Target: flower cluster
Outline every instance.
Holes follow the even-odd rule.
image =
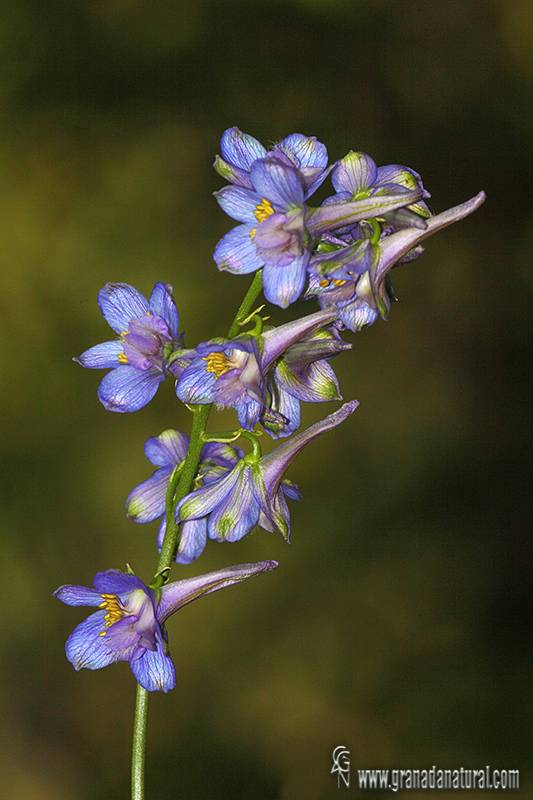
[[[327,166],[326,147],[314,138],[295,134],[285,139],[268,152],[252,137],[233,127],[222,136],[222,156],[215,161],[217,171],[232,183],[215,194],[220,205],[229,216],[241,223],[222,238],[213,254],[218,268],[239,275],[261,270],[265,298],[283,309],[301,297],[316,296],[322,308],[335,307],[338,313],[337,327],[355,331],[375,321],[378,315],[388,316],[392,294],[386,278],[396,264],[418,257],[423,250],[418,246],[424,239],[475,210],[486,199],[482,192],[467,202],[433,218],[425,202],[430,197],[416,171],[397,165],[377,168],[373,160],[364,153],[351,152],[331,168]],[[329,174],[336,192],[317,207],[307,205],[307,200]]]
[[[389,276],[392,268],[421,256],[425,238],[473,212],[484,200],[484,194],[434,216],[425,203],[429,196],[415,170],[397,165],[379,167],[364,153],[351,152],[330,166],[326,147],[315,138],[293,133],[267,151],[257,140],[234,127],[224,133],[214,167],[230,184],[214,194],[221,207],[238,223],[217,245],[213,256],[219,269],[236,274],[257,273],[227,338],[213,338],[185,348],[170,284],[156,283],[149,300],[127,283],[107,283],[97,298],[103,316],[119,337],[86,350],[76,361],[84,367],[110,369],[101,382],[97,395],[107,411],[134,412],[147,405],[166,376],[175,382],[176,397],[194,414],[191,435],[171,428],[145,441],[145,455],[156,471],[131,491],[126,502],[127,517],[140,524],[160,520],[157,545],[161,555],[156,575],[148,586],[133,574],[111,570],[95,575],[94,589],[65,585],[54,593],[65,604],[94,606],[99,609],[78,626],[67,642],[67,656],[75,668],[97,669],[119,660],[129,661],[136,680],[148,691],[167,691],[175,686],[175,673],[168,649],[165,621],[175,611],[196,598],[277,567],[274,561],[235,566],[195,578],[166,583],[172,562],[189,565],[204,552],[208,539],[235,543],[256,527],[290,538],[289,500],[300,500],[299,489],[284,475],[298,454],[313,440],[347,420],[359,404],[354,399],[300,432],[302,404],[343,400],[330,360],[353,347],[341,338],[342,331],[356,331],[388,316],[393,295]],[[319,309],[276,327],[268,325],[255,305],[261,286],[266,300],[284,309],[298,300],[316,299]],[[206,422],[211,406],[235,409],[236,428],[230,431],[207,433]],[[334,192],[318,205],[309,205],[309,199],[329,176]],[[258,435],[265,431],[278,445],[263,455]]]

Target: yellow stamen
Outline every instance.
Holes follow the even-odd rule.
[[[223,374],[231,369],[225,356],[222,352],[214,352],[203,358],[203,360],[207,361],[206,372],[213,372],[216,380]]]
[[[118,360],[120,364],[125,364],[125,365],[129,364],[128,359],[125,353],[119,353],[118,356]]]
[[[257,205],[255,210],[254,215],[259,223],[261,223],[270,215],[274,214],[274,210],[270,201],[265,198],[263,198],[260,204]]]
[[[103,608],[108,612],[104,617],[105,622],[104,623],[106,629],[116,622],[117,622],[124,616],[124,609],[119,599],[113,594],[100,594],[104,601],[97,607]],[[99,632],[99,636],[105,636],[106,630]]]
[[[257,230],[257,228],[254,228],[250,230],[249,235],[252,241],[255,242],[255,237]]]
[[[327,288],[330,284],[332,282],[328,279],[322,279],[319,283],[319,285],[323,288]]]
[[[334,285],[338,287],[341,286],[345,285],[347,282],[346,280],[334,279],[333,280]]]

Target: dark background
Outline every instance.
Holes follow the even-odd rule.
[[[83,370],[70,358],[112,336],[95,303],[105,281],[126,281],[148,294],[157,280],[172,283],[188,345],[226,332],[250,280],[218,273],[211,256],[218,239],[233,225],[210,195],[223,184],[211,167],[223,130],[234,124],[268,144],[296,131],[319,137],[335,161],[351,149],[368,152],[378,164],[403,163],[422,173],[435,214],[485,189],[489,200],[473,216],[429,240],[423,258],[394,272],[397,303],[388,322],[348,336],[355,349],[334,361],[345,399],[358,398],[362,405],[343,426],[310,446],[288,473],[305,497],[292,505],[292,546],[261,530],[230,546],[210,542],[203,557],[189,568],[175,568],[173,579],[268,557],[281,561],[278,571],[191,605],[168,623],[179,685],[170,695],[151,697],[147,769],[148,799],[326,800],[340,796],[330,765],[332,749],[341,743],[351,751],[353,795],[356,768],[521,768],[521,797],[531,796],[531,544],[527,509],[530,493],[529,362],[532,224],[533,12],[522,0],[298,0],[262,3],[222,0],[3,0],[0,11],[0,182],[1,268],[3,498],[1,515],[2,645],[0,710],[5,738],[0,751],[3,796],[12,800],[105,800],[128,797],[130,746],[135,684],[127,664],[76,674],[64,657],[64,640],[86,612],[61,606],[50,593],[62,583],[90,584],[95,571],[128,563],[147,581],[156,567],[155,526],[136,526],[124,517],[125,496],[152,471],[142,452],[144,440],[169,427],[189,428],[189,416],[167,380],[150,406],[131,416],[105,413],[95,395],[102,372]],[[337,407],[306,406],[306,426]],[[311,302],[292,308],[288,316],[315,310]],[[234,415],[225,414],[220,425],[234,426]],[[289,317],[273,308],[276,325]]]

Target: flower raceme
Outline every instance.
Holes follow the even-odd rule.
[[[172,286],[157,282],[148,301],[137,289],[126,283],[107,283],[99,293],[98,302],[104,318],[120,338],[94,346],[73,360],[88,368],[112,369],[101,382],[98,392],[98,397],[106,409],[117,412],[134,412],[145,406],[154,396],[160,383],[166,376],[169,356],[174,350],[183,346],[182,338],[178,333],[178,312],[172,297]]]
[[[264,561],[253,564],[238,565],[200,576],[170,583],[157,590],[152,589],[133,574],[110,570],[96,574],[93,588],[66,584],[55,591],[54,595],[65,604],[73,606],[91,606],[99,608],[76,628],[67,640],[66,647],[67,658],[77,670],[84,668],[99,669],[118,661],[129,661],[131,669],[138,683],[148,691],[169,691],[176,686],[175,668],[168,649],[168,638],[164,623],[175,612],[197,598],[276,568],[278,564],[274,561]]]

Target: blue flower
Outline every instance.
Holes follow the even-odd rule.
[[[240,131],[236,126],[225,131],[221,139],[221,156],[216,157],[214,167],[218,173],[232,183],[250,189],[254,189],[250,173],[253,164],[260,159],[267,158],[289,166],[296,169],[298,177],[304,190],[306,199],[317,189],[329,173],[327,148],[315,138],[296,133],[288,136],[275,145],[269,152],[253,137]]]
[[[167,372],[169,357],[173,351],[183,346],[182,337],[178,335],[178,313],[172,297],[172,286],[160,282],[155,285],[149,301],[135,288],[126,283],[107,283],[99,293],[98,302],[103,316],[120,338],[94,346],[74,360],[87,368],[112,369],[103,379],[98,390],[98,397],[106,409],[117,412],[133,412],[145,406],[153,397]]]
[[[264,561],[253,564],[239,565],[200,576],[167,584],[159,590],[153,590],[132,574],[111,570],[97,573],[94,579],[94,589],[75,585],[65,585],[55,591],[54,595],[65,604],[73,606],[93,606],[99,609],[78,626],[66,641],[67,658],[77,670],[84,668],[99,669],[117,661],[128,661],[138,683],[148,691],[170,691],[176,684],[175,668],[168,650],[168,638],[164,623],[176,611],[197,598],[276,568],[278,564],[274,561]]]
[[[310,265],[310,279],[307,296],[316,295],[323,309],[335,308],[338,315],[337,326],[355,331],[360,330],[363,325],[372,325],[379,315],[387,319],[393,295],[389,280],[389,274],[393,267],[417,258],[424,250],[419,244],[430,236],[475,211],[486,199],[483,191],[466,202],[427,219],[415,226],[390,228],[381,235],[378,240],[362,239],[347,247],[339,247],[328,253],[316,255]]]
[[[278,375],[280,380],[279,389],[282,393],[289,375],[278,360],[287,352],[286,365],[290,362],[300,375],[292,381],[293,389],[291,396],[311,402],[320,402],[327,399],[340,399],[334,374],[335,391],[328,380],[327,388],[323,382],[326,372],[331,379],[331,367],[322,365],[313,366],[312,362],[325,358],[323,345],[319,348],[310,341],[295,350],[294,345],[303,340],[323,325],[335,321],[336,311],[328,309],[269,330],[262,334],[246,334],[231,340],[218,339],[200,344],[195,350],[183,351],[184,359],[180,358],[180,373],[176,387],[177,396],[184,402],[190,404],[215,403],[220,406],[236,408],[241,428],[251,431],[259,420],[272,435],[276,430],[278,435],[288,435],[299,427],[299,402],[288,415],[288,405],[284,410],[275,408],[278,401]],[[328,357],[351,346],[341,343],[337,348],[327,345]],[[185,360],[190,363],[183,369]],[[295,388],[298,381],[301,389]]]
[[[266,383],[269,400],[268,407],[263,413],[261,423],[273,439],[289,436],[300,427],[300,401],[316,403],[342,399],[337,378],[328,360],[342,352],[351,349],[352,345],[341,340],[335,327],[330,331],[324,328],[319,328],[307,334],[289,347],[271,366],[267,374]],[[267,331],[264,336],[266,342],[271,331]]]
[[[126,501],[127,517],[138,523],[147,523],[162,517],[158,534],[158,544],[160,550],[166,530],[165,507],[166,496],[170,478],[173,471],[183,463],[189,446],[189,437],[181,431],[169,429],[157,436],[149,438],[145,444],[145,456],[157,468],[151,477],[133,489]],[[237,463],[245,455],[241,449],[217,442],[209,442],[204,445],[201,452],[196,481],[206,484],[221,477]],[[182,564],[189,564],[199,556],[205,547],[206,533],[193,523],[186,522],[182,525],[179,546],[174,560]]]
[[[266,455],[261,457],[255,452],[241,459],[235,467],[222,478],[198,489],[187,495],[181,500],[176,509],[176,519],[207,523],[207,536],[218,541],[238,541],[257,525],[268,531],[277,530],[288,542],[290,531],[290,516],[285,496],[296,500],[300,497],[297,487],[283,479],[283,475],[298,453],[311,441],[322,433],[335,427],[345,420],[357,407],[359,401],[351,401],[323,420],[316,423],[303,432],[284,442]]]
[[[300,297],[305,287],[309,260],[322,235],[338,228],[342,228],[367,218],[384,214],[412,203],[421,197],[423,190],[419,187],[365,197],[351,202],[333,202],[318,208],[308,208],[305,203],[305,191],[297,168],[276,158],[266,157],[252,161],[250,169],[251,188],[241,185],[228,186],[215,193],[215,197],[225,212],[241,223],[222,238],[215,249],[214,258],[219,269],[236,274],[246,274],[261,269],[265,298],[283,309]]]

